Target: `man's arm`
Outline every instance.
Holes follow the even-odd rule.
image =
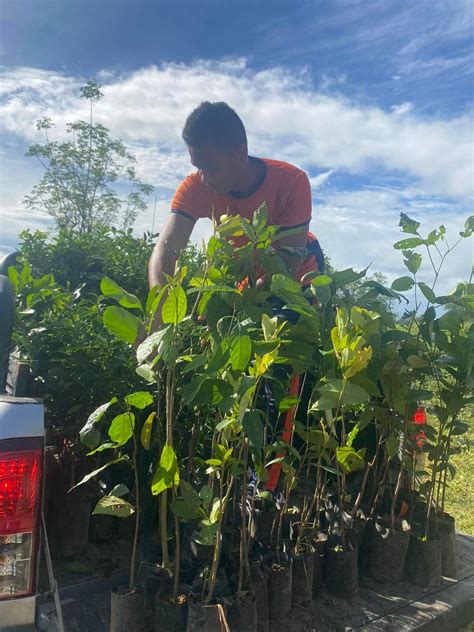
[[[161,286],[167,283],[165,275],[174,275],[176,263],[180,253],[186,246],[194,226],[193,220],[181,215],[175,213],[171,213],[160,234],[149,261],[148,270],[149,287],[152,288],[157,285]]]

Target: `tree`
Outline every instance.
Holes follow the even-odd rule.
[[[90,102],[90,114],[89,121],[78,120],[66,126],[66,132],[72,136],[72,141],[60,142],[50,140],[49,130],[55,125],[48,116],[37,120],[37,130],[44,130],[45,144],[37,143],[30,146],[26,155],[37,158],[45,171],[42,179],[25,198],[25,204],[29,210],[44,212],[54,217],[59,228],[70,228],[82,234],[89,233],[97,226],[116,226],[124,229],[132,225],[138,213],[146,208],[146,197],[152,193],[153,187],[140,181],[135,170],[135,159],[120,140],[112,139],[107,128],[93,120],[93,106],[104,97],[97,82],[89,81],[81,90],[81,96]],[[129,190],[127,195],[121,196],[117,190],[110,185],[114,183],[127,183]]]

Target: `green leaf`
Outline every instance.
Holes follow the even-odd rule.
[[[171,508],[178,518],[185,520],[192,520],[198,518],[201,514],[200,507],[201,509],[201,499],[196,491],[186,480],[181,480],[180,487],[181,497],[176,499],[175,501],[171,503]]]
[[[271,284],[271,291],[273,292],[286,291],[291,293],[300,295],[301,291],[301,287],[299,283],[292,278],[281,274],[276,274],[272,277]]]
[[[395,455],[399,448],[400,440],[398,434],[393,431],[388,437],[385,443],[385,449],[388,455],[391,459]]]
[[[152,353],[156,349],[158,348],[163,338],[166,334],[168,330],[168,327],[165,327],[147,337],[138,347],[136,352],[137,360],[140,363],[144,362]]]
[[[133,393],[126,396],[124,400],[128,405],[138,409],[142,410],[153,403],[153,396],[150,392],[146,391],[137,391]]]
[[[398,250],[405,250],[418,247],[426,242],[424,240],[418,237],[410,238],[399,241],[394,244],[393,247]]]
[[[367,268],[359,272],[357,272],[351,268],[349,268],[344,270],[335,272],[333,275],[334,286],[338,289],[346,286],[366,276]]]
[[[141,443],[144,449],[148,450],[150,449],[152,428],[154,419],[156,415],[156,411],[150,413],[147,418],[142,427],[141,434]]]
[[[429,302],[434,303],[436,302],[436,297],[432,289],[427,285],[423,282],[418,282],[418,286],[421,291],[425,297]]]
[[[183,320],[186,315],[187,309],[187,299],[186,294],[182,287],[178,286],[169,291],[168,295],[165,300],[162,307],[162,317],[163,323],[178,325]]]
[[[105,310],[103,316],[104,325],[118,338],[130,344],[132,344],[136,339],[141,323],[140,319],[121,307],[113,306],[108,306]]]
[[[343,381],[339,379],[328,379],[326,383],[316,389],[321,396],[313,405],[310,410],[312,411],[319,410],[325,410],[329,408],[336,408],[340,403],[346,405],[357,405],[365,403],[369,400],[369,396],[366,390],[362,387],[352,383],[347,382],[343,391]]]
[[[363,450],[356,451],[350,446],[344,446],[336,448],[336,457],[339,464],[344,472],[349,473],[362,470],[365,466],[365,461],[363,457]]]
[[[252,224],[257,234],[259,234],[265,227],[267,223],[268,219],[268,208],[266,202],[263,202],[253,214]]]
[[[123,445],[132,437],[135,421],[135,415],[132,413],[123,413],[118,415],[113,419],[109,428],[108,434],[111,440],[117,444]]]
[[[422,258],[421,254],[413,252],[409,250],[403,250],[403,256],[405,257],[404,262],[405,265],[412,274],[416,274],[420,267],[422,262]]]
[[[131,493],[127,486],[121,483],[115,485],[108,495],[114,496],[121,497]]]
[[[300,402],[300,398],[296,397],[285,397],[280,400],[278,407],[279,412],[282,413],[287,411],[298,404]]]
[[[144,378],[147,382],[151,384],[155,382],[155,375],[152,368],[149,364],[143,364],[143,365],[136,367],[135,371],[140,377]]]
[[[135,512],[135,508],[128,502],[114,495],[107,495],[98,501],[91,515],[109,515],[124,518],[128,517]]]
[[[270,318],[265,312],[262,316],[262,327],[264,335],[264,340],[267,342],[271,340],[275,333],[277,328],[277,323],[276,319]]]
[[[257,451],[259,451],[263,444],[263,427],[261,417],[258,411],[252,410],[245,413],[242,420],[242,424],[245,434],[249,440],[249,445]]]
[[[232,369],[235,371],[244,371],[247,367],[250,361],[252,346],[250,337],[247,335],[236,335],[231,338],[229,350]]]
[[[409,355],[406,361],[409,366],[416,369],[418,368],[422,368],[429,367],[430,363],[424,358],[420,356],[416,355]]]
[[[433,395],[434,395],[432,391],[427,390],[423,389],[413,389],[408,392],[408,396],[407,398],[409,402],[413,402],[426,401],[432,399]]]
[[[100,440],[100,434],[94,426],[98,423],[110,406],[118,401],[114,396],[110,401],[98,407],[88,418],[86,423],[80,431],[80,439],[83,444],[90,449],[96,448]]]
[[[471,216],[466,219],[464,229],[465,230],[460,232],[460,236],[466,238],[466,237],[470,237],[474,232],[474,216]]]
[[[400,215],[399,227],[400,226],[403,232],[407,233],[416,234],[419,227],[420,223],[415,221],[402,212]]]
[[[100,288],[103,295],[114,299],[122,306],[128,308],[133,308],[142,310],[142,305],[139,299],[134,295],[129,293],[118,285],[115,281],[105,276],[101,281]]]
[[[413,287],[414,281],[411,277],[403,276],[395,279],[391,285],[391,289],[395,291],[405,291],[409,290]]]
[[[153,476],[151,487],[152,494],[156,496],[166,490],[175,486],[179,485],[180,480],[178,464],[175,452],[171,446],[165,445],[162,452],[158,466]]]
[[[68,493],[79,486],[84,484],[96,476],[101,472],[110,466],[114,464],[125,460],[125,457],[120,457],[110,462],[91,472],[84,476],[82,480],[71,488]]]

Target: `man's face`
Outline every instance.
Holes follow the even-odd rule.
[[[241,171],[246,159],[246,148],[243,147],[230,150],[224,150],[211,143],[201,146],[188,146],[191,162],[199,171],[202,181],[210,188],[218,194],[225,194],[230,191],[238,189],[239,180]]]

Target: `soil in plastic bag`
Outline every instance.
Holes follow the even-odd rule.
[[[288,614],[291,610],[292,588],[292,569],[293,559],[272,563],[269,570],[268,581],[268,589],[269,615],[270,619],[277,619]]]
[[[441,548],[440,541],[436,539],[430,540],[422,540],[412,535],[410,539],[405,566],[405,572],[407,580],[412,583],[425,587],[435,587],[439,585],[441,581]]]
[[[367,522],[363,535],[359,542],[358,562],[359,576],[365,575],[369,575],[369,565],[371,550],[373,543],[373,531],[375,528],[374,520],[370,519]]]
[[[369,563],[369,574],[373,580],[386,583],[396,583],[402,580],[405,562],[408,546],[410,539],[410,531],[392,530],[376,525],[371,531],[371,543]]]
[[[188,606],[187,621],[186,632],[231,632],[228,624],[224,607],[220,604],[212,605],[204,605],[191,599],[189,599]]]
[[[256,602],[257,626],[257,632],[269,632],[269,614],[268,591],[268,583],[267,576],[262,573],[258,576],[253,577],[251,584],[252,592],[254,593]]]
[[[187,598],[182,594],[178,599],[176,604],[157,596],[155,600],[154,632],[186,632],[187,624]]]
[[[242,598],[235,597],[232,601],[228,601],[226,610],[227,622],[231,631],[232,632],[257,632],[257,617],[256,596],[251,592],[249,592]]]
[[[325,554],[327,538],[322,533],[317,540],[312,543],[315,550],[314,554],[313,569],[313,591],[312,593],[313,597],[317,597],[320,592],[322,587],[324,584],[325,562]]]
[[[437,523],[434,531],[437,538],[439,539],[441,548],[441,575],[452,578],[456,577],[457,569],[455,547],[455,519],[447,513],[443,513],[438,516]]]
[[[293,561],[292,584],[292,606],[308,607],[311,606],[312,600],[313,581],[314,569],[314,552],[294,556]]]
[[[350,598],[356,595],[358,591],[358,547],[343,549],[332,542],[328,542],[326,550],[326,586],[328,591],[335,596],[343,598]]]
[[[132,630],[135,632],[147,632],[148,628],[147,624],[144,594],[138,591],[129,593],[127,588],[112,590],[111,597],[111,609],[110,632],[129,632]]]

